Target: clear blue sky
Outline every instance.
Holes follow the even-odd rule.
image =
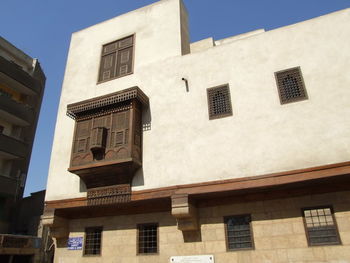
[[[46,185],[56,116],[71,33],[143,6],[156,2],[156,0],[132,0],[128,1],[116,0],[1,0],[0,35],[32,57],[38,58],[43,68],[47,78],[45,95],[43,102],[25,191],[25,195],[44,189]],[[184,0],[189,13],[191,42],[212,36],[215,40],[262,28],[269,30],[298,22],[339,10],[350,7],[350,0],[214,0]]]

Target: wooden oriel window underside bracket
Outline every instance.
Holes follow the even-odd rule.
[[[196,206],[189,200],[189,195],[187,194],[175,194],[171,197],[172,203],[172,207],[171,214],[176,218],[177,222],[178,229],[182,231],[194,231],[199,229],[197,210]]]

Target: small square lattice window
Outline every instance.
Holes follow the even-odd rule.
[[[340,240],[333,212],[331,207],[318,207],[320,208],[303,209],[303,213],[305,226],[307,233],[308,242],[310,246],[319,245],[331,245],[340,244]]]
[[[100,255],[101,253],[101,241],[102,231],[102,227],[90,227],[85,229],[85,238],[84,255]]]
[[[285,104],[288,103],[308,99],[307,94],[301,72],[300,67],[295,67],[297,68],[293,68],[277,72],[275,74],[279,95],[281,104]]]
[[[138,254],[145,254],[158,253],[158,225],[153,223],[151,224],[146,224],[138,225]]]
[[[226,236],[227,250],[232,251],[232,250],[253,249],[254,247],[253,242],[253,238],[251,228],[251,219],[250,215],[243,215],[241,216],[229,216],[224,218],[226,231]]]
[[[233,115],[232,114],[232,108],[231,103],[229,86],[227,85],[224,85],[220,86],[207,89],[208,105],[209,115],[209,119],[213,119],[220,118]]]

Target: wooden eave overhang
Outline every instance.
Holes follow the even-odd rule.
[[[171,211],[171,196],[176,195],[187,194],[192,201],[199,207],[241,202],[263,200],[313,194],[317,194],[329,192],[350,190],[350,162],[340,163],[272,174],[242,178],[231,179],[192,184],[180,185],[146,190],[132,191],[131,196],[131,202],[96,206],[88,206],[86,197],[61,200],[46,201],[46,209],[54,209],[56,215],[68,218],[80,218],[104,216],[129,214]]]
[[[139,101],[143,107],[148,107],[149,103],[149,99],[148,98],[139,87],[136,86],[113,93],[108,94],[90,99],[67,105],[67,115],[75,120],[79,115],[98,109],[121,103],[135,99]]]

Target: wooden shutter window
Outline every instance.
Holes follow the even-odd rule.
[[[101,66],[100,79],[101,81],[110,79],[111,78],[115,75],[115,67],[116,55],[117,54],[113,53],[102,57]]]
[[[121,145],[124,144],[124,133],[125,132],[121,131],[116,133],[115,146]]]
[[[96,127],[98,128],[93,128],[91,134],[91,142],[90,149],[92,150],[103,149],[107,146],[106,145],[107,129],[103,127]]]
[[[91,124],[92,120],[90,118],[89,120],[79,121],[76,124],[76,133],[75,137],[74,148],[73,152],[76,153],[80,153],[88,151],[89,141],[90,136]]]
[[[112,140],[111,145],[112,143],[112,147],[123,145],[128,143],[128,137],[129,115],[129,111],[124,111],[126,112],[121,112],[114,114],[112,124],[112,131],[114,135],[114,140]]]
[[[133,59],[133,51],[134,47],[133,40],[134,36],[130,36],[125,38],[124,38],[105,45],[103,46],[102,51],[100,66],[99,78],[99,82],[105,81],[126,75],[132,73],[132,69],[133,67],[132,63]]]

